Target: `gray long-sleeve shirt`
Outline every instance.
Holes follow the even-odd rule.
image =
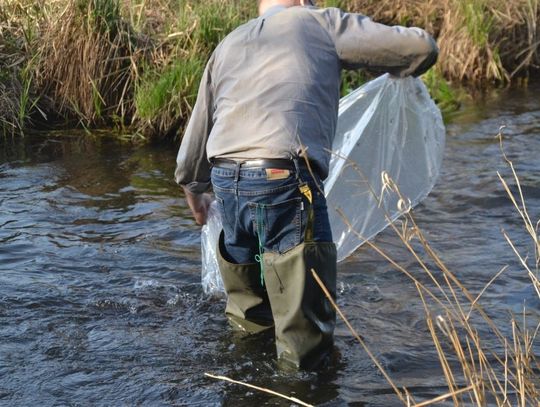
[[[264,158],[288,158],[297,156],[302,149],[318,168],[323,179],[327,177],[332,142],[336,127],[339,100],[340,72],[342,68],[349,69],[366,68],[399,76],[420,75],[436,62],[438,50],[433,38],[420,28],[391,27],[373,22],[365,16],[343,12],[337,8],[289,7],[276,6],[230,33],[216,48],[207,65],[200,84],[198,97],[177,156],[176,182],[196,193],[204,192],[210,185],[210,159],[219,157],[240,160]]]

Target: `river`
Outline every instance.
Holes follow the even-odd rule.
[[[203,376],[207,371],[272,389],[321,406],[400,406],[390,386],[340,320],[336,332],[337,354],[329,366],[318,372],[285,372],[275,366],[272,336],[242,337],[232,333],[223,314],[224,300],[204,296],[200,284],[200,228],[194,224],[179,189],[172,180],[176,150],[170,146],[135,146],[107,135],[64,132],[0,138],[0,406],[121,406],[219,406],[292,405],[289,401]],[[527,90],[502,91],[455,114],[447,128],[447,143],[441,176],[431,194],[414,212],[419,225],[444,262],[475,296],[503,266],[509,266],[482,295],[480,302],[504,333],[510,335],[510,314],[525,314],[533,327],[540,319],[540,301],[529,278],[501,233],[504,229],[522,252],[534,257],[531,241],[496,175],[498,171],[511,182],[510,173],[501,155],[497,135],[500,126],[504,125],[504,149],[517,168],[533,223],[540,219],[540,87],[532,86]],[[418,402],[448,392],[437,356],[426,326],[424,308],[412,281],[366,245],[338,266],[339,305],[398,386],[407,386]],[[373,241],[407,269],[418,273],[418,265],[389,228]],[[533,350],[540,351],[536,341]]]

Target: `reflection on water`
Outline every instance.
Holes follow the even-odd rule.
[[[93,137],[73,133],[0,140],[0,404],[11,405],[110,405],[290,405],[274,397],[205,378],[204,372],[221,374],[286,393],[311,403],[327,405],[382,406],[400,405],[392,390],[341,322],[336,331],[336,354],[330,366],[319,372],[281,372],[274,364],[273,338],[268,333],[255,338],[232,334],[223,315],[223,301],[203,297],[199,283],[200,271],[199,232],[173,179],[175,147],[136,148],[107,137]],[[506,330],[509,312],[521,313],[524,303],[533,322],[539,319],[539,299],[501,234],[504,229],[522,250],[534,254],[521,223],[498,181],[496,170],[508,177],[495,136],[500,126],[505,125],[505,149],[520,175],[531,216],[538,220],[540,212],[540,105],[534,89],[506,95],[458,117],[450,124],[443,173],[434,191],[416,211],[417,221],[445,262],[475,295],[505,265],[510,266],[482,297],[482,303]],[[363,247],[339,267],[339,304],[399,386],[407,386],[419,399],[436,396],[447,391],[425,323],[423,308],[412,282],[368,247]],[[419,268],[390,230],[377,237],[376,243],[408,270]]]

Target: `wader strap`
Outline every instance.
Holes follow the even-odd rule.
[[[299,158],[293,158],[292,160],[294,164],[295,168],[296,179],[300,182],[301,182],[300,175],[300,169],[299,162]]]
[[[308,214],[308,218],[305,231],[304,241],[309,242],[313,241],[314,216],[313,203],[313,195],[310,187],[307,182],[303,181],[300,176],[300,171],[299,158],[294,158],[293,161],[295,166],[296,172],[296,178],[299,182],[299,189],[302,194],[308,202],[308,209],[307,207]]]
[[[264,258],[263,260],[264,246],[263,236],[264,230],[264,210],[262,206],[256,205],[256,212],[257,232],[258,238],[259,254],[255,255],[255,260],[259,263],[260,267],[260,280],[261,286],[264,286]]]
[[[304,196],[308,202],[308,206],[307,210],[308,212],[308,217],[305,232],[304,241],[309,242],[313,241],[314,218],[313,201],[312,191],[307,183],[303,183],[298,186],[300,191]]]

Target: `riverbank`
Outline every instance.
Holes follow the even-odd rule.
[[[199,80],[210,52],[225,35],[241,23],[256,15],[255,1],[241,0],[234,2],[216,0],[173,2],[166,0],[104,0],[52,1],[6,0],[0,11],[0,133],[17,134],[35,128],[52,127],[117,128],[124,134],[132,134],[134,139],[149,140],[178,138],[181,129],[189,115],[195,99]],[[318,2],[322,6],[335,6],[372,16],[374,20],[388,24],[414,25],[425,28],[436,37],[440,48],[440,57],[435,69],[429,71],[423,78],[443,110],[457,109],[460,97],[452,88],[457,85],[477,89],[515,83],[526,84],[532,72],[540,66],[539,42],[540,38],[538,0],[512,0],[505,2],[490,0],[448,0],[440,2],[429,2],[416,0],[328,0]],[[363,74],[345,73],[342,92],[355,87],[366,78]]]

